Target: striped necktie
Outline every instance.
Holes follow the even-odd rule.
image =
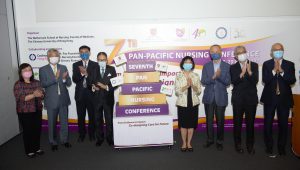
[[[54,75],[56,76],[57,72],[57,65],[54,65],[53,68]],[[57,83],[58,87],[58,95],[60,95],[60,91],[59,82]]]
[[[105,71],[103,67],[102,67],[100,71],[101,77],[102,79],[104,75],[104,73]]]

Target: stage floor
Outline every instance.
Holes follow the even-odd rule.
[[[230,170],[270,170],[268,169],[276,170],[283,169],[296,170],[300,170],[300,160],[293,155],[289,149],[287,149],[287,155],[283,157],[273,158],[267,157],[264,151],[263,134],[262,130],[256,131],[256,142],[255,147],[256,151],[255,155],[241,154],[235,153],[233,142],[233,135],[231,131],[225,131],[224,151],[217,151],[215,145],[205,150],[202,146],[205,141],[205,132],[201,131],[196,131],[193,142],[194,152],[190,153],[184,153],[180,152],[180,137],[179,133],[176,129],[174,132],[174,138],[176,142],[172,149],[165,147],[133,148],[117,150],[110,147],[105,143],[100,147],[96,147],[94,142],[90,142],[87,138],[82,144],[77,142],[78,133],[70,132],[70,141],[73,146],[70,150],[60,146],[58,152],[51,152],[47,139],[47,132],[42,133],[41,147],[45,150],[45,155],[32,159],[27,158],[24,153],[23,144],[21,135],[17,136],[0,147],[0,170],[21,170],[25,169],[38,170],[67,170],[90,170],[94,169],[111,170],[136,169],[140,170],[147,169],[164,169],[173,170],[177,169],[181,170],[188,169],[198,170],[202,169],[207,170],[217,170],[221,169]],[[274,130],[274,134],[278,133]]]

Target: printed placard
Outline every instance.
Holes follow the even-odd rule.
[[[111,78],[110,81],[113,87],[119,86],[123,84],[124,82],[123,76],[116,76],[118,77]]]
[[[168,66],[168,64],[161,62],[156,62],[155,66],[155,70],[158,71],[163,72],[167,72]]]

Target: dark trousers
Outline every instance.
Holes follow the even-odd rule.
[[[272,130],[275,113],[275,111],[277,112],[278,124],[278,151],[281,152],[285,150],[286,145],[287,141],[288,127],[288,121],[290,108],[286,106],[281,105],[279,101],[274,104],[270,105],[264,105],[264,138],[265,144],[267,149],[272,150],[273,150],[273,135]],[[274,99],[278,101],[280,100],[276,99]]]
[[[26,154],[33,153],[34,153],[40,149],[40,142],[41,130],[42,114],[39,110],[38,112],[22,113],[18,113],[18,117],[23,130],[23,140]]]
[[[68,120],[68,106],[58,106],[57,108],[47,109],[48,123],[48,131],[49,143],[52,145],[56,145],[60,142],[62,144],[67,143],[69,139]],[[59,133],[59,139],[57,133],[57,128],[56,128],[58,117],[59,117],[60,128]]]
[[[241,146],[241,134],[243,119],[243,118],[245,114],[246,132],[246,144],[248,148],[253,148],[254,142],[254,120],[255,122],[256,111],[257,105],[233,105],[233,111],[234,131],[234,138],[235,146]]]
[[[205,109],[206,119],[207,138],[207,142],[214,142],[214,116],[216,117],[217,129],[217,142],[218,144],[222,144],[224,139],[224,114],[226,106],[217,106],[215,102],[211,103],[213,104],[206,104],[204,105]]]
[[[89,123],[88,124],[88,133],[90,137],[94,137],[95,135],[95,119],[93,103],[90,96],[87,95],[89,94],[84,94],[82,99],[76,101],[76,105],[78,120],[79,136],[84,137],[86,133],[86,127],[85,129],[86,122],[85,124],[86,110],[88,114]],[[86,91],[85,93],[87,93]]]
[[[103,141],[104,139],[104,126],[103,113],[104,115],[106,128],[105,129],[106,140],[110,142],[113,142],[113,106],[106,104],[100,104],[96,106],[95,107],[95,117],[96,133],[96,137],[97,141]]]

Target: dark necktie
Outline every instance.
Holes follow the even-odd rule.
[[[86,78],[84,75],[83,86],[85,89],[87,87]],[[87,66],[86,62],[83,62],[84,66],[85,70],[86,68],[86,64]]]

